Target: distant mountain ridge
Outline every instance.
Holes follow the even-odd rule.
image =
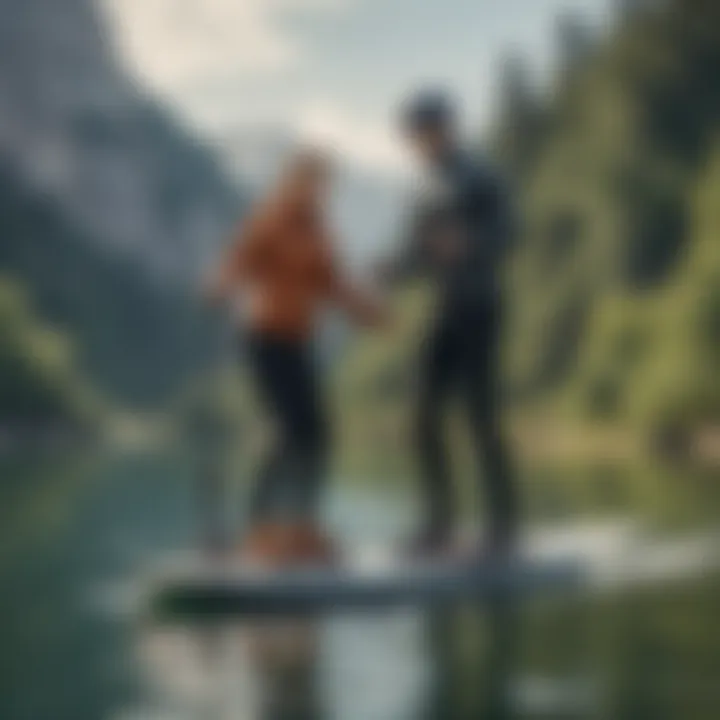
[[[70,390],[59,380],[42,377],[41,371],[91,384],[115,403],[150,406],[171,398],[204,360],[211,331],[195,296],[197,281],[244,208],[244,192],[224,173],[215,156],[124,73],[114,56],[94,0],[0,0],[0,276],[10,289],[7,297],[25,296],[32,311],[18,313],[5,329],[7,344],[21,354],[3,368],[2,387],[26,390],[11,397],[15,415],[22,410],[23,398],[36,409],[72,405]],[[66,357],[75,367],[62,369],[33,355],[39,350],[24,340],[29,322],[52,329],[75,350]]]
[[[183,130],[160,105],[124,75],[113,54],[103,22],[93,0],[0,0],[0,153],[30,188],[53,198],[77,224],[100,244],[127,252],[157,272],[174,279],[194,276],[213,246],[222,239],[238,210],[238,194],[231,180],[225,176],[209,150]]]

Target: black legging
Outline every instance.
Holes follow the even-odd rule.
[[[448,532],[454,520],[455,511],[446,448],[443,439],[443,424],[446,403],[452,391],[458,391],[468,413],[475,447],[484,470],[481,483],[487,503],[489,534],[499,540],[510,539],[516,529],[517,517],[516,491],[500,425],[498,356],[501,321],[498,303],[488,302],[469,307],[445,307],[425,340],[421,357],[416,439],[424,493],[425,515],[428,530],[442,534]]]
[[[277,425],[278,437],[259,471],[251,507],[252,520],[260,520],[281,515],[296,518],[311,518],[315,515],[326,468],[328,449],[328,433],[325,411],[311,348],[306,342],[282,340],[265,335],[256,334],[246,339],[247,354],[263,402]]]

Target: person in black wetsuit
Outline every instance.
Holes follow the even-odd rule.
[[[502,327],[501,273],[503,261],[513,238],[515,224],[509,192],[499,174],[486,159],[462,150],[458,142],[454,107],[442,92],[425,92],[412,99],[403,110],[403,129],[412,147],[427,167],[427,175],[417,199],[410,230],[401,252],[384,267],[385,279],[394,283],[421,273],[433,276],[439,287],[440,300],[437,315],[428,329],[420,357],[418,403],[416,414],[416,451],[420,461],[425,520],[411,550],[421,554],[437,552],[449,547],[455,520],[452,486],[442,431],[446,402],[452,392],[459,392],[469,417],[475,445],[483,468],[482,485],[487,505],[486,551],[492,553],[510,550],[516,537],[518,517],[517,491],[501,427],[499,351]]]

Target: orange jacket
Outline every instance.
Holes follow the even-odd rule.
[[[232,247],[223,270],[225,274],[224,281],[227,286],[241,285],[247,290],[248,320],[251,330],[270,334],[285,339],[307,339],[312,333],[318,309],[326,301],[333,299],[339,287],[330,239],[318,212],[310,209],[294,210],[277,204],[267,205],[255,213],[239,233]]]

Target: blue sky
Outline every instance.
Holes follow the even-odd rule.
[[[594,23],[605,21],[610,0],[98,0],[106,7],[120,56],[137,77],[167,99],[200,132],[221,138],[228,128],[270,126],[332,144],[351,161],[390,173],[406,162],[393,131],[393,115],[399,99],[412,87],[426,82],[447,84],[461,98],[475,127],[492,116],[498,60],[509,51],[523,54],[541,79],[552,63],[554,21],[561,10],[572,10]]]

